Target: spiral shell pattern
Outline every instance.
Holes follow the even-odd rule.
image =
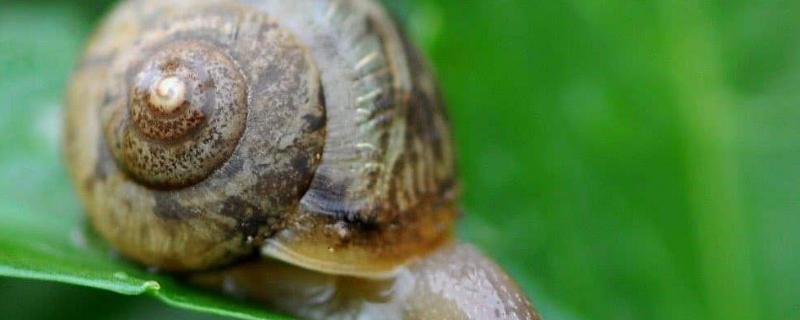
[[[441,245],[448,238],[455,215],[456,189],[449,129],[437,88],[426,66],[379,5],[370,0],[169,0],[132,0],[121,3],[95,34],[73,76],[67,99],[66,156],[92,224],[125,255],[143,263],[171,270],[193,270],[218,266],[257,252],[317,271],[370,277],[390,274],[396,267]]]

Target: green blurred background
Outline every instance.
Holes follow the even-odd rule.
[[[466,215],[459,233],[495,258],[518,279],[548,319],[800,319],[800,145],[800,1],[683,1],[385,0],[433,62],[445,92],[456,133]],[[0,1],[0,201],[41,214],[79,210],[61,167],[57,146],[60,102],[67,76],[88,33],[112,1]],[[151,299],[125,297],[94,290],[40,282],[0,279],[0,311],[14,319],[80,316],[86,318],[204,318],[208,316],[171,309]]]

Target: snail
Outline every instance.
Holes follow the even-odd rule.
[[[90,40],[67,88],[64,149],[70,173],[93,228],[126,258],[163,271],[186,274],[190,282],[258,300],[280,310],[304,318],[505,318],[534,319],[539,317],[521,290],[500,268],[471,246],[453,241],[452,228],[458,215],[457,200],[458,191],[450,131],[436,82],[419,53],[410,44],[383,8],[372,0],[124,0],[106,17]]]

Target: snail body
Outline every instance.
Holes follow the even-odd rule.
[[[392,279],[418,261],[449,244],[456,211],[457,190],[450,131],[435,81],[417,51],[408,43],[382,8],[371,0],[170,0],[129,0],[118,5],[93,36],[72,78],[67,95],[65,154],[80,197],[95,229],[126,257],[166,271],[198,271],[231,267],[255,253],[322,274],[363,279]]]

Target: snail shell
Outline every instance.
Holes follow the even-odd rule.
[[[224,265],[256,252],[299,266],[331,274],[381,278],[394,273],[399,266],[438,247],[448,240],[455,215],[456,186],[450,132],[436,85],[422,60],[379,6],[369,0],[169,0],[122,1],[93,36],[70,82],[65,140],[67,162],[93,226],[124,255],[145,264],[168,270],[199,270]]]
[[[473,318],[539,319],[526,296],[500,268],[470,246],[449,242],[456,211],[457,188],[450,132],[436,84],[421,58],[374,0],[126,0],[107,17],[93,37],[69,84],[64,148],[71,174],[94,227],[126,257],[164,270],[193,271],[186,280],[257,300],[290,314],[311,319],[383,318],[388,319]],[[240,259],[259,254],[275,259]]]

